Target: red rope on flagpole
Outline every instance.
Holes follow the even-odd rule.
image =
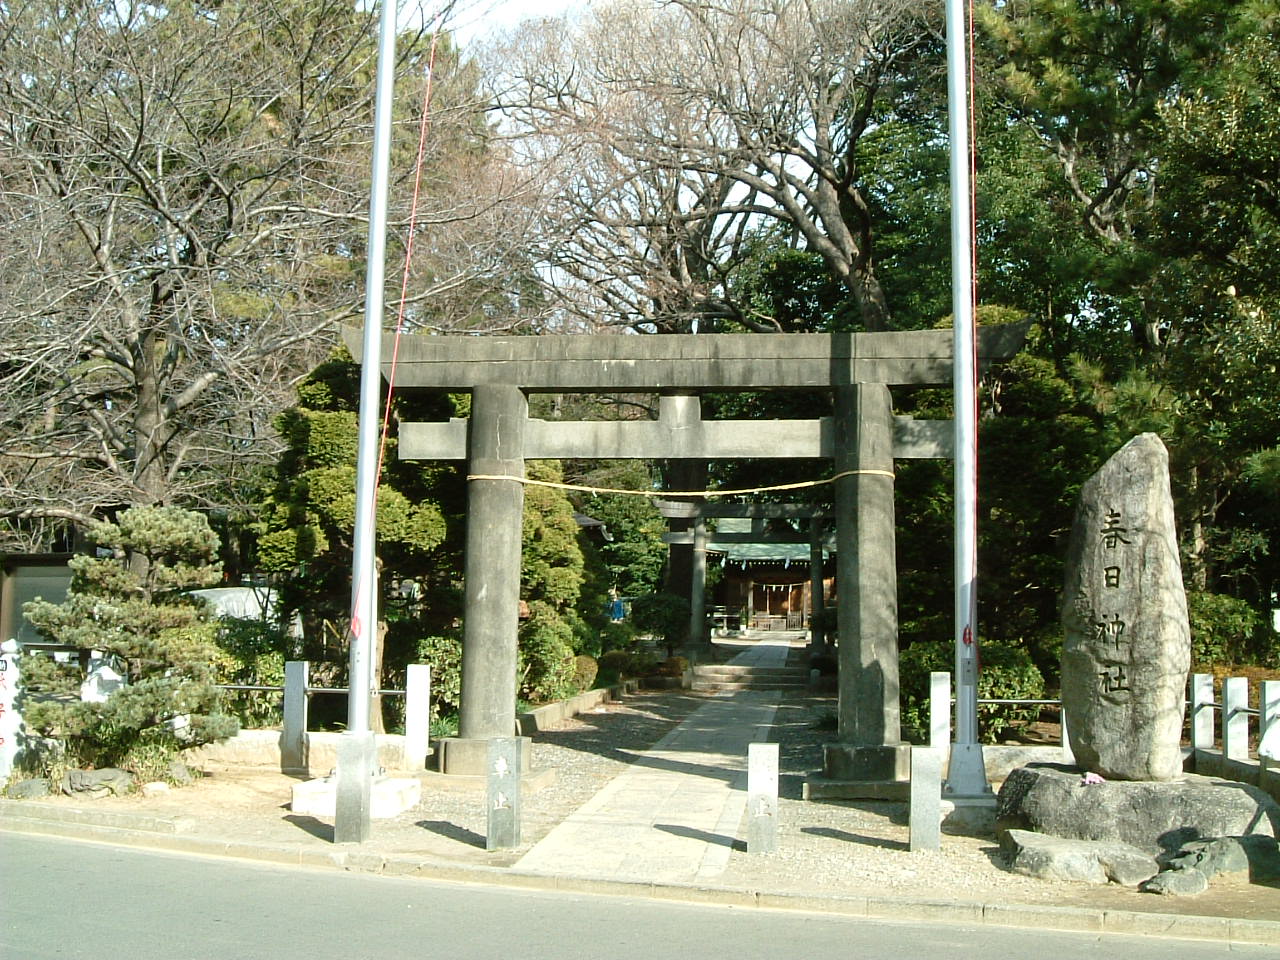
[[[979,393],[976,388],[979,377],[977,337],[976,333],[978,301],[978,243],[976,201],[976,113],[975,52],[976,46],[974,22],[974,1],[970,0],[968,7],[968,61],[966,68],[968,80],[969,114],[969,146],[970,150],[969,165],[969,177],[971,232],[971,301],[975,330],[973,341],[973,366],[975,382],[974,397],[974,460],[976,477],[978,466],[977,424],[980,411]]]
[[[403,329],[403,324],[420,196],[426,139],[430,126],[430,114],[434,83],[434,74],[441,16],[439,12],[432,24],[432,37],[428,63],[428,72],[420,120],[419,139],[415,163],[414,183],[405,252],[399,303],[398,307],[379,452],[377,477],[380,481],[389,429],[392,396],[394,392],[399,347]],[[377,494],[377,481],[375,487],[375,502]]]

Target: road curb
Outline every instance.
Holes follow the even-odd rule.
[[[1280,944],[1280,921],[1113,910],[1095,908],[799,893],[721,886],[544,874],[497,866],[468,864],[354,849],[321,849],[287,844],[211,838],[192,833],[190,817],[168,818],[40,804],[36,801],[0,800],[0,831],[51,836],[182,853],[243,859],[284,865],[326,868],[452,882],[492,884],[557,892],[832,914],[886,921],[924,921],[1146,936],[1252,944]]]

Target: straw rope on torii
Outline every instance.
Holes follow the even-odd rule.
[[[413,335],[400,339],[395,377],[398,391],[471,391],[471,418],[434,423],[401,423],[399,449],[401,459],[466,459],[469,477],[462,690],[459,735],[439,744],[441,771],[452,773],[482,773],[488,738],[511,736],[514,720],[522,507],[526,459],[660,459],[821,458],[833,460],[834,476],[773,489],[832,483],[835,489],[840,677],[838,742],[826,748],[825,777],[863,785],[906,780],[908,757],[899,728],[893,460],[901,457],[949,457],[952,429],[948,421],[917,421],[892,415],[891,385],[947,384],[952,374],[950,330],[897,333],[738,335],[582,335],[492,338]],[[834,415],[813,420],[702,421],[699,393],[772,390],[825,392],[833,396]],[[549,422],[528,418],[528,393],[596,393],[617,391],[659,393],[657,421]],[[1012,325],[979,330],[979,362],[1008,359],[1020,348],[1026,327]],[[739,491],[654,492],[664,497],[750,494],[763,489]],[[358,360],[361,346],[354,332],[345,339]]]

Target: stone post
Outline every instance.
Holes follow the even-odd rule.
[[[521,781],[523,748],[527,745],[527,738],[497,737],[487,741],[486,822],[486,849],[491,851],[519,846],[521,842]]]
[[[372,731],[347,731],[339,739],[337,747],[337,763],[339,771],[352,771],[352,776],[338,776],[336,785],[334,843],[364,843],[371,835],[372,782],[378,765],[376,737]]]
[[[754,742],[748,745],[748,778],[747,801],[748,814],[747,833],[747,851],[751,854],[771,854],[777,851],[778,841],[779,744]]]
[[[459,736],[440,740],[440,772],[484,776],[489,738],[512,736],[515,731],[517,644],[524,489],[520,481],[524,476],[523,440],[527,418],[527,398],[517,386],[484,383],[473,388],[469,444],[469,473],[476,478],[512,477],[513,479],[469,479],[465,553],[464,626]]]
[[[306,773],[308,769],[307,745],[308,699],[306,689],[308,684],[309,666],[308,661],[287,661],[285,665],[282,717],[281,754],[281,770],[286,773]]]
[[[824,650],[826,643],[825,628],[822,621],[825,610],[823,550],[822,546],[823,522],[820,517],[812,517],[810,523],[810,652],[817,655]]]
[[[911,851],[936,851],[940,849],[941,829],[942,750],[916,747],[911,750],[910,763],[909,847]]]
[[[885,384],[861,383],[837,387],[835,418],[835,472],[857,471],[836,481],[838,560],[837,575],[839,655],[838,742],[824,749],[824,772],[829,779],[847,781],[905,781],[909,776],[909,748],[901,743],[899,704],[892,400]]]
[[[1263,680],[1260,685],[1259,704],[1260,708],[1259,725],[1259,757],[1261,771],[1266,771],[1275,768],[1280,758],[1280,681],[1273,680],[1269,681]]]

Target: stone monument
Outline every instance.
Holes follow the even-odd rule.
[[[1207,839],[1236,838],[1254,848],[1280,830],[1280,806],[1257,787],[1183,773],[1181,737],[1191,647],[1169,485],[1167,453],[1159,437],[1148,432],[1126,443],[1082,488],[1067,557],[1063,603],[1062,701],[1074,756],[1081,769],[1051,764],[1032,764],[1012,771],[999,792],[996,829],[1013,871],[1057,879],[1137,884],[1154,893],[1201,892],[1209,883],[1202,872],[1188,868]]]
[[[1073,525],[1066,567],[1063,616],[1065,636],[1062,658],[1062,700],[1075,757],[1080,766],[1110,780],[1169,781],[1182,775],[1181,737],[1187,676],[1190,663],[1190,638],[1168,477],[1168,456],[1162,441],[1148,432],[1126,443],[1084,486]]]

